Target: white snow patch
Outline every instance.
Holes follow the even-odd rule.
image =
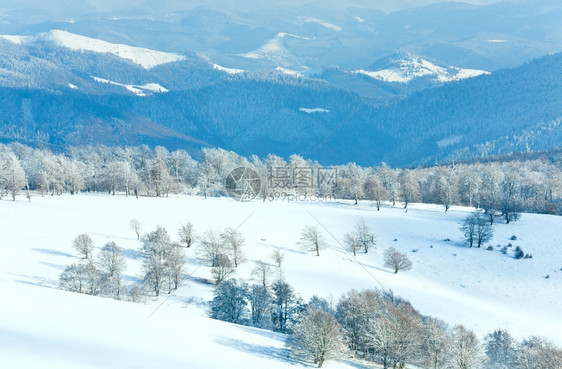
[[[22,44],[26,41],[30,39],[30,37],[28,36],[8,35],[0,35],[0,38],[4,39],[15,44],[21,45]]]
[[[309,17],[310,18],[306,18],[306,22],[311,23],[315,23],[327,28],[337,31],[341,31],[343,29],[340,26],[329,23],[317,18]]]
[[[116,44],[101,40],[71,33],[63,30],[53,30],[48,33],[47,38],[56,44],[74,50],[83,50],[104,53],[110,53],[124,59],[129,60],[147,69],[163,64],[183,60],[183,55],[153,50],[146,48],[137,47],[121,44]]]
[[[244,73],[244,70],[240,69],[230,68],[224,67],[214,63],[212,63],[214,69],[230,74],[239,74]]]
[[[309,114],[314,113],[327,113],[331,111],[326,109],[320,108],[306,108],[302,107],[298,109],[300,110],[298,111],[304,112]]]
[[[441,140],[440,140],[436,143],[439,148],[444,148],[449,146],[460,142],[463,136],[455,136],[451,137],[448,137]]]
[[[301,72],[285,68],[280,67],[276,67],[275,70],[285,74],[297,77],[301,77],[302,75],[302,73]]]
[[[147,96],[149,90],[150,92],[163,93],[168,92],[168,90],[162,86],[156,83],[150,83],[142,85],[130,85],[118,83],[113,81],[93,76],[92,77],[95,81],[101,83],[105,83],[118,86],[123,87],[130,91],[138,96]]]
[[[286,65],[291,64],[286,61],[291,58],[291,57],[283,44],[283,39],[287,37],[308,41],[315,40],[311,38],[283,32],[279,32],[275,37],[268,41],[258,48],[249,52],[242,54],[237,54],[240,56],[251,59],[264,59],[271,60],[277,63]]]
[[[372,78],[388,82],[407,83],[417,78],[429,76],[432,76],[441,82],[447,82],[456,81],[490,73],[486,71],[473,69],[464,69],[451,66],[446,68],[430,62],[418,56],[409,56],[411,57],[395,61],[399,65],[394,69],[386,69],[375,71],[370,71],[361,69],[354,71],[354,73],[366,75]]]
[[[68,86],[69,88],[73,89],[77,89],[79,88],[75,85],[71,83],[69,83]]]

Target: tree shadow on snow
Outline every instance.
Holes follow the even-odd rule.
[[[270,346],[265,346],[252,344],[233,338],[217,338],[215,342],[226,347],[233,348],[239,351],[247,353],[268,359],[273,359],[293,365],[302,365],[302,362],[298,361],[289,355],[289,350],[285,348],[281,348]]]
[[[30,250],[37,252],[50,255],[58,256],[62,256],[72,258],[76,257],[74,255],[62,252],[56,250],[40,248],[33,248]]]
[[[140,251],[133,249],[125,248],[121,247],[122,252],[125,257],[130,259],[137,260],[141,259],[143,257],[143,253]]]
[[[58,282],[52,280],[47,278],[37,276],[21,274],[13,273],[9,273],[19,278],[15,280],[15,282],[23,284],[31,285],[36,286],[48,288],[58,288]]]

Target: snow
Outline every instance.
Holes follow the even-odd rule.
[[[71,33],[67,31],[59,30],[53,30],[48,33],[46,38],[52,41],[59,46],[65,47],[74,50],[83,50],[101,53],[110,53],[117,56],[131,61],[141,66],[146,69],[149,69],[162,64],[179,61],[185,58],[180,54],[158,51],[145,48],[137,47],[121,44],[116,44],[101,40]]]
[[[284,74],[285,74],[296,77],[302,77],[302,73],[301,72],[285,68],[280,67],[276,67],[275,70]]]
[[[27,41],[30,37],[28,36],[8,35],[0,35],[0,38],[6,40],[15,44],[20,45]]]
[[[211,278],[210,268],[196,257],[196,246],[186,250],[190,278],[175,294],[138,304],[65,292],[56,289],[58,278],[65,266],[78,261],[71,246],[76,235],[87,232],[94,241],[97,251],[112,239],[126,252],[128,267],[124,277],[127,283],[140,276],[139,242],[127,223],[134,218],[140,221],[143,233],[154,230],[157,225],[165,226],[173,239],[180,224],[191,221],[199,235],[207,229],[237,228],[246,238],[245,254],[248,261],[238,268],[236,276],[249,280],[256,261],[267,261],[274,250],[286,252],[284,274],[287,281],[306,299],[316,294],[337,299],[348,289],[386,288],[407,299],[422,313],[440,318],[451,324],[464,324],[482,336],[497,328],[506,328],[517,337],[540,334],[562,345],[562,332],[557,324],[562,308],[562,248],[562,217],[530,214],[511,224],[496,224],[492,251],[466,247],[461,240],[459,223],[472,209],[454,206],[446,213],[437,205],[410,205],[406,212],[398,203],[395,208],[387,204],[378,212],[371,202],[291,202],[271,201],[237,202],[228,198],[207,198],[185,196],[154,198],[80,194],[73,196],[33,196],[30,203],[22,195],[14,202],[2,199],[0,209],[2,228],[0,280],[3,302],[0,306],[0,356],[5,367],[108,368],[194,367],[201,368],[300,368],[285,357],[282,335],[212,320],[206,317],[204,301],[211,299],[213,288],[196,280]],[[359,219],[364,219],[376,236],[377,248],[354,258],[338,243]],[[318,224],[328,242],[320,257],[302,252],[296,244],[303,226]],[[390,245],[408,254],[414,265],[413,270],[394,274],[383,266],[382,253]],[[533,255],[532,259],[517,260],[501,253],[496,246],[510,243]],[[330,363],[327,368],[354,367],[354,363]],[[509,241],[510,235],[517,235],[518,241]]]
[[[238,55],[250,59],[266,59],[274,61],[280,64],[286,63],[286,60],[290,57],[288,52],[285,48],[283,44],[283,39],[288,37],[289,38],[293,38],[301,40],[310,41],[315,39],[283,32],[279,32],[275,37],[268,41],[258,48],[249,52],[242,54]]]
[[[366,75],[374,79],[382,80],[388,82],[407,83],[417,78],[426,77],[432,77],[441,82],[450,82],[475,77],[481,75],[490,73],[482,70],[458,68],[453,66],[446,68],[437,65],[417,56],[411,56],[396,61],[398,67],[372,71],[362,69],[354,71],[354,73]]]
[[[306,17],[306,22],[311,23],[315,23],[327,28],[337,31],[341,31],[342,29],[342,27],[327,22],[317,18],[309,17],[307,19]]]
[[[130,91],[138,96],[147,96],[147,91],[159,93],[164,93],[169,91],[160,85],[156,83],[150,83],[142,85],[130,85],[118,83],[113,81],[93,76],[92,77],[95,81],[101,83],[105,83],[118,86],[123,87]]]
[[[460,136],[453,136],[445,138],[440,140],[436,143],[439,148],[444,148],[458,143],[462,140],[463,136],[462,135]]]
[[[326,109],[320,108],[306,108],[302,107],[298,109],[300,110],[298,111],[304,112],[309,114],[314,113],[327,113],[331,111]]]
[[[244,73],[244,70],[240,69],[230,68],[224,67],[214,63],[212,63],[214,69],[225,72],[232,75],[237,74]]]

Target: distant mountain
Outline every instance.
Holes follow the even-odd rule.
[[[412,165],[512,152],[549,149],[560,145],[562,55],[556,54],[536,59],[514,69],[497,70],[488,58],[503,47],[501,55],[511,55],[501,65],[515,63],[522,54],[509,42],[508,33],[537,47],[523,58],[559,47],[552,30],[559,26],[551,16],[559,11],[558,3],[533,7],[525,1],[514,3],[512,11],[503,3],[487,6],[445,4],[387,14],[365,8],[324,8],[299,6],[282,15],[259,7],[243,13],[203,6],[167,15],[124,17],[95,14],[72,20],[60,20],[22,26],[19,32],[0,36],[0,141],[18,140],[34,145],[62,149],[68,145],[101,144],[139,145],[146,144],[189,149],[195,156],[202,147],[219,146],[245,155],[274,153],[284,157],[296,153],[330,164],[354,161],[367,166],[383,161],[396,165]],[[470,46],[483,51],[474,59],[454,48],[469,39],[476,26],[465,21],[481,15],[480,27],[501,29],[503,33],[486,33],[485,40]],[[515,19],[530,21],[537,34],[515,23]],[[492,10],[506,13],[500,23]]]

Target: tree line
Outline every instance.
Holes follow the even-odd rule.
[[[55,153],[46,149],[33,148],[17,143],[0,145],[0,194],[12,198],[24,191],[37,191],[44,195],[77,194],[81,192],[106,192],[113,195],[120,194],[138,196],[166,196],[171,193],[188,193],[206,196],[226,196],[225,180],[230,172],[237,167],[247,167],[256,171],[262,179],[261,197],[265,200],[275,191],[303,195],[324,195],[333,198],[373,201],[379,210],[383,202],[400,203],[406,208],[412,202],[441,204],[446,212],[453,205],[473,206],[484,210],[492,222],[499,217],[508,223],[517,219],[520,212],[562,214],[562,162],[542,160],[515,160],[503,162],[468,163],[410,169],[393,169],[383,163],[377,166],[365,168],[352,163],[331,167],[336,176],[329,185],[312,176],[310,185],[302,186],[298,174],[304,169],[317,173],[323,168],[319,163],[293,154],[287,160],[271,154],[264,158],[253,156],[249,158],[218,148],[203,148],[197,161],[184,150],[169,151],[163,147],[150,148],[146,146],[128,147],[89,146],[71,147],[64,153]],[[283,167],[287,177],[274,185],[274,171]]]

